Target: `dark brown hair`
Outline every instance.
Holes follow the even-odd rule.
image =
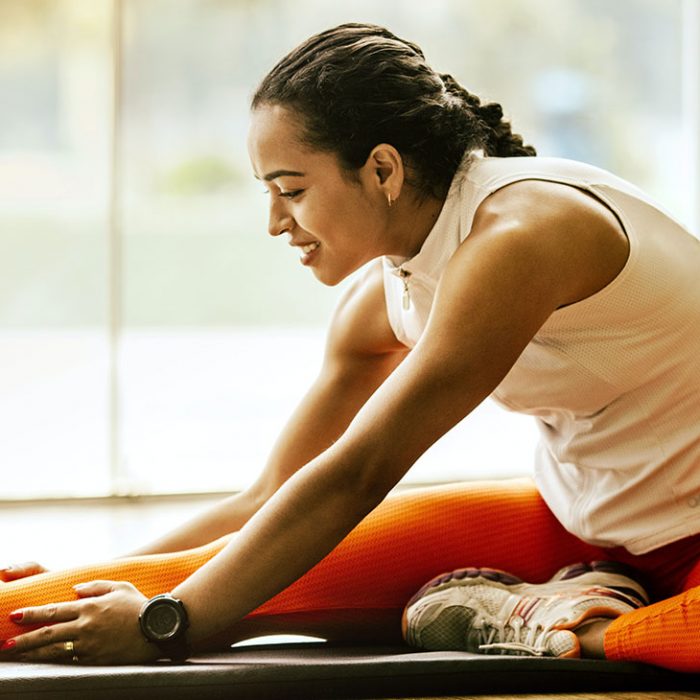
[[[260,83],[252,99],[252,110],[264,104],[277,104],[288,107],[301,117],[303,126],[302,141],[309,146],[337,154],[342,166],[350,171],[359,169],[378,143],[390,143],[400,152],[410,170],[414,184],[422,195],[444,196],[465,153],[480,149],[488,156],[533,156],[537,153],[532,146],[524,145],[521,137],[513,132],[498,103],[483,103],[449,75],[436,73],[426,62],[422,50],[414,43],[400,39],[383,27],[369,24],[348,23],[325,31],[311,37],[278,62]]]

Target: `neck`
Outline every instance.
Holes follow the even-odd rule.
[[[411,258],[419,252],[425,240],[433,228],[443,207],[446,197],[440,198],[432,197],[422,200],[409,196],[398,198],[389,214],[389,225],[393,233],[392,242],[392,250],[386,254]]]

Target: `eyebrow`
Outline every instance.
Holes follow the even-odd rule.
[[[268,182],[282,176],[295,177],[300,177],[305,176],[305,173],[297,171],[283,170],[276,170],[265,175],[262,179]],[[256,179],[261,179],[256,175],[255,175]]]

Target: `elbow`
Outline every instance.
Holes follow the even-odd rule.
[[[389,465],[377,460],[371,466],[361,471],[358,488],[360,494],[364,501],[373,508],[383,500],[397,483],[398,478],[391,478],[391,470]]]
[[[242,494],[245,500],[245,506],[247,514],[247,520],[254,516],[278,490],[280,485],[271,483],[269,479],[264,480],[259,480],[248,486]]]
[[[346,453],[340,463],[340,477],[337,481],[337,488],[353,500],[354,507],[365,514],[369,512],[381,502],[396,484],[403,471],[397,475],[397,464],[390,462],[375,451],[364,449],[359,449],[354,452]]]

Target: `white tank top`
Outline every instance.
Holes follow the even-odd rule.
[[[601,169],[572,161],[542,157],[478,158],[457,172],[437,222],[417,255],[410,259],[384,257],[384,285],[390,323],[399,341],[412,348],[425,328],[439,278],[456,249],[469,234],[476,209],[487,196],[511,182],[533,179],[569,184],[590,192],[616,213],[629,239],[630,253],[622,272],[605,288],[586,299],[553,312],[491,396],[505,408],[534,416],[542,435],[535,457],[535,480],[542,495],[560,522],[579,538],[601,546],[623,546],[636,555],[700,531],[700,242],[639,189]]]

